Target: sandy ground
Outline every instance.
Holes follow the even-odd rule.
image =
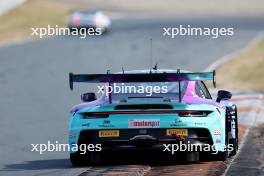
[[[161,0],[107,0],[108,1],[102,0],[55,0],[57,1],[83,4],[85,8],[91,8],[108,10],[113,11],[118,11],[122,12],[124,11],[134,13],[132,12],[141,13],[159,14],[176,15],[192,16],[201,15],[209,15],[240,16],[258,16],[264,14],[264,1],[256,0],[242,0],[244,1],[236,0],[198,0],[200,1],[194,0],[165,0],[167,1]]]

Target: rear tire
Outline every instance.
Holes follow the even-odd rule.
[[[73,166],[83,166],[85,163],[85,158],[79,153],[78,152],[70,154],[70,160]]]
[[[73,166],[87,166],[95,164],[98,164],[102,162],[102,160],[101,153],[95,152],[91,152],[87,154],[81,154],[78,152],[70,154],[70,160]]]
[[[199,155],[201,154],[198,152],[187,152],[185,156],[186,163],[187,162],[198,162],[200,158]]]
[[[238,148],[238,143],[237,139],[231,139],[230,144],[232,144],[232,151],[230,152],[230,156],[233,156],[237,154]]]
[[[217,160],[222,161],[226,161],[228,158],[228,151],[223,151],[225,152],[218,152],[216,155]]]

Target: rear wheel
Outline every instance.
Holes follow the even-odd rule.
[[[198,162],[200,157],[199,156],[199,152],[187,152],[185,158],[187,163],[188,162]]]
[[[227,150],[223,152],[218,152],[216,155],[217,160],[222,161],[226,161],[228,158],[228,151]]]
[[[94,164],[98,164],[98,163],[102,162],[102,160],[101,153],[97,152],[91,152],[84,154],[82,154],[78,152],[70,154],[70,160],[73,166],[85,166]]]
[[[236,143],[238,143],[236,139],[232,139],[230,142],[231,145],[232,143],[232,151],[230,152],[230,156],[233,156],[237,154],[238,148],[238,144]]]

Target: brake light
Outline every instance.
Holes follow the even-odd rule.
[[[79,25],[80,23],[80,17],[78,17],[74,16],[74,18],[73,16],[71,21],[73,25]]]
[[[124,114],[122,115],[129,114],[177,114],[182,117],[204,117],[211,113],[213,111],[206,111],[188,110],[143,110],[141,111],[114,111],[96,112],[89,112],[83,113],[85,119],[86,118],[106,118],[110,116],[108,115],[119,115]]]
[[[183,111],[177,114],[181,117],[204,117],[209,116],[207,115],[211,113],[211,111]]]
[[[83,116],[85,118],[105,118],[109,117],[109,114],[107,113],[84,113]]]

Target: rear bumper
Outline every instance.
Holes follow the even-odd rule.
[[[212,145],[213,141],[210,132],[206,129],[202,128],[198,128],[188,129],[188,135],[185,139],[174,136],[169,136],[165,133],[167,129],[158,128],[160,129],[119,129],[119,137],[99,137],[99,130],[84,130],[80,132],[79,137],[77,141],[78,145],[85,144],[101,144],[103,151],[110,150],[118,150],[122,151],[129,150],[161,150],[165,149],[164,144],[180,144],[178,143],[187,144],[197,144],[202,145],[207,144]]]
[[[196,144],[201,145],[202,148],[206,143],[202,143],[202,142],[196,139],[187,139],[183,141],[177,139],[175,140],[166,140],[162,139],[158,141],[146,141],[148,140],[138,142],[132,141],[124,141],[124,143],[116,142],[112,142],[105,145],[103,145],[103,150],[106,151],[139,151],[150,150],[165,151],[163,150],[167,147],[164,146],[170,145],[170,146],[174,145],[178,145],[179,146],[183,144],[188,145]]]

